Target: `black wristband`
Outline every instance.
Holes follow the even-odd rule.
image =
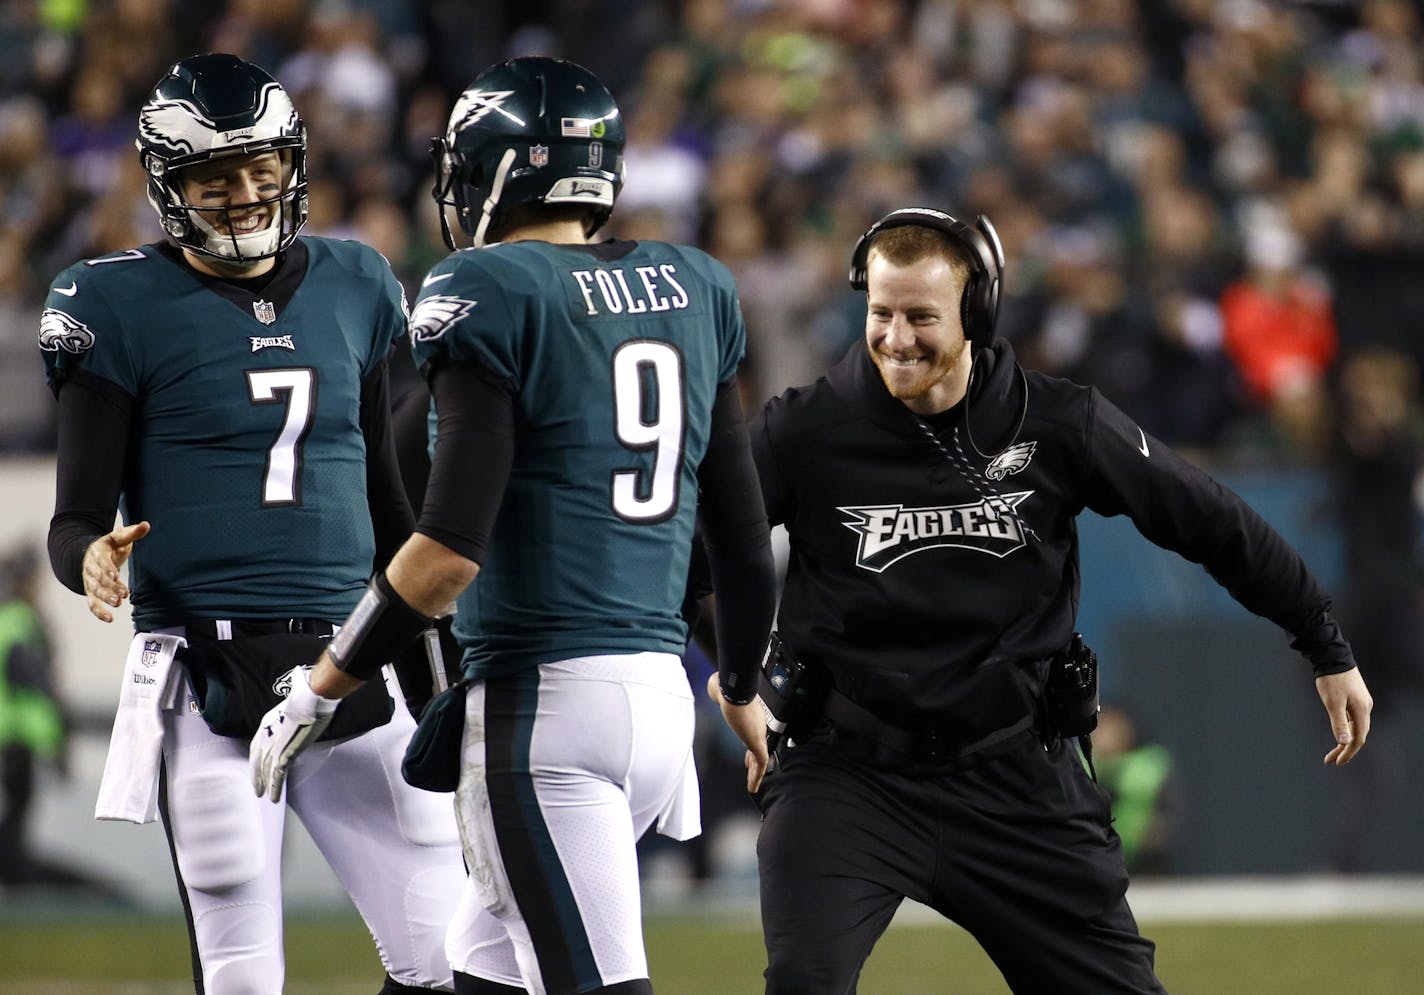
[[[358,679],[369,680],[378,673],[382,666],[395,660],[403,650],[433,624],[433,620],[417,611],[405,602],[389,583],[383,573],[377,573],[360,601],[329,645],[328,651],[338,669]]]

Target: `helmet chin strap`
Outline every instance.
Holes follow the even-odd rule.
[[[513,147],[505,151],[496,170],[490,193],[482,207],[482,216],[473,236],[473,248],[484,247],[485,238],[493,213],[497,206],[507,177],[517,156]]]
[[[239,263],[246,261],[253,262],[273,252],[280,239],[285,203],[277,200],[270,224],[261,230],[243,235],[221,233],[195,210],[190,209],[189,213],[193,224],[204,234],[207,250],[219,257]],[[246,253],[245,249],[252,249],[251,254]]]

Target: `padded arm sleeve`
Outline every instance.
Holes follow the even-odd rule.
[[[773,620],[775,608],[775,575],[767,518],[743,418],[735,378],[720,386],[712,416],[712,431],[707,452],[699,468],[701,521],[713,588],[716,594],[716,628],[720,681],[724,696],[736,705],[748,702],[755,696],[757,671]]]
[[[58,446],[55,511],[49,527],[47,546],[54,575],[71,591],[84,594],[82,568],[84,552],[94,540],[113,531],[126,460],[133,405],[133,399],[107,381],[75,373],[58,385]]]
[[[362,382],[360,422],[366,445],[367,498],[375,535],[376,551],[373,570],[384,570],[396,552],[413,531],[415,522],[402,481],[395,449],[390,404],[388,363],[384,361]]]
[[[438,418],[437,437],[424,503],[416,530],[474,562],[482,562],[509,477],[514,451],[514,390],[510,383],[476,363],[453,363],[435,367],[429,376]]]

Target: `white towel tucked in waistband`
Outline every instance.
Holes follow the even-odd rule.
[[[128,821],[140,824],[154,821],[157,815],[158,779],[162,752],[163,730],[162,709],[174,707],[181,682],[178,677],[182,670],[173,666],[175,652],[187,643],[181,636],[138,632],[131,643],[125,666],[119,704],[95,809],[95,819]]]
[[[656,829],[659,834],[681,842],[691,839],[701,834],[699,784],[693,754],[689,749],[681,782],[666,806],[657,816]]]

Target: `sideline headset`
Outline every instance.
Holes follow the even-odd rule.
[[[869,252],[876,237],[889,228],[918,225],[945,233],[966,249],[971,262],[970,273],[963,292],[961,307],[961,320],[970,343],[977,348],[987,347],[994,338],[1005,259],[1001,242],[993,226],[984,215],[978,215],[973,227],[943,212],[931,208],[909,207],[893,211],[876,222],[861,236],[853,251],[849,279],[852,288],[861,291],[868,290],[867,272]]]

